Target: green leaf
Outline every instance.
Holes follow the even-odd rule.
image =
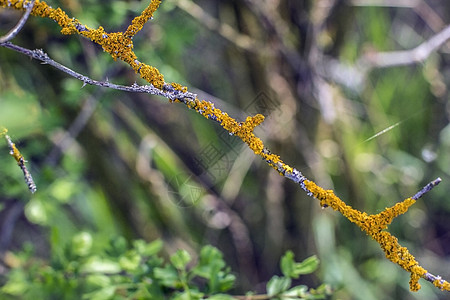
[[[175,254],[170,257],[170,260],[174,267],[178,269],[179,270],[185,270],[187,264],[191,261],[191,257],[187,251],[182,249],[180,250],[178,250]]]
[[[310,289],[306,286],[302,285],[296,286],[283,293],[282,292],[281,298],[284,299],[305,299],[309,300],[322,299],[326,299],[326,295],[331,293],[330,287],[324,284],[320,286],[316,289]]]
[[[21,270],[13,270],[9,275],[9,279],[7,282],[1,289],[2,292],[10,295],[17,296],[23,295],[23,294],[29,287],[29,282],[27,282],[27,279],[25,273]]]
[[[91,234],[87,232],[80,232],[72,238],[72,242],[71,244],[73,253],[79,256],[85,256],[89,254],[91,250],[93,242],[93,239]]]
[[[280,262],[281,268],[281,270],[284,276],[293,278],[297,278],[294,273],[295,266],[294,255],[292,251],[287,251],[283,257],[281,259],[281,264]]]
[[[210,279],[220,271],[225,265],[221,252],[216,248],[212,246],[204,246],[200,252],[199,263],[195,270],[195,274],[206,279]]]
[[[110,276],[105,275],[101,274],[94,274],[92,275],[88,275],[86,278],[86,282],[87,286],[92,287],[92,289],[95,289],[108,287],[110,286],[112,281]]]
[[[223,292],[227,291],[232,288],[235,282],[236,278],[236,276],[232,274],[228,274],[224,272],[220,272],[218,273],[217,284],[217,289],[211,289],[213,293],[214,292]]]
[[[109,286],[93,292],[89,293],[83,295],[82,299],[97,300],[105,300],[112,299],[113,295],[114,296],[116,289],[117,288],[113,286]]]
[[[308,287],[304,285],[298,285],[300,286],[296,286],[283,293],[284,298],[285,297],[292,298],[296,297],[303,298],[307,296],[308,294]]]
[[[119,256],[126,252],[128,247],[126,239],[123,237],[119,236],[110,240],[110,247],[107,251],[107,253],[113,256]]]
[[[181,286],[179,279],[177,270],[170,266],[167,266],[163,268],[155,268],[154,270],[154,274],[155,278],[159,280],[163,286],[174,288],[177,288]]]
[[[297,278],[301,275],[305,274],[309,274],[313,272],[317,269],[319,261],[316,256],[312,256],[299,263],[295,262],[294,255],[292,251],[287,251],[285,255],[281,258],[281,269],[284,276],[292,278]]]
[[[120,257],[119,262],[120,266],[125,270],[131,272],[135,271],[139,266],[141,262],[141,256],[133,250],[129,250],[124,256]]]
[[[235,280],[235,276],[229,273],[229,269],[225,269],[226,264],[223,259],[222,253],[216,248],[212,246],[206,246],[201,249],[199,260],[199,264],[191,271],[196,275],[208,280],[208,292],[211,293],[225,292],[233,287]]]
[[[332,294],[332,290],[330,286],[326,284],[323,284],[318,287],[319,288],[314,289],[310,289],[310,295],[308,299],[326,299],[326,295],[330,295]]]
[[[81,271],[84,273],[107,273],[109,274],[114,273],[118,273],[122,270],[118,262],[106,259],[105,259],[95,256],[89,258],[87,262],[81,267]]]
[[[317,256],[314,255],[310,257],[301,262],[296,264],[295,272],[300,275],[305,274],[309,274],[313,272],[317,269],[319,262],[319,258],[318,260]]]
[[[283,277],[273,276],[267,284],[266,287],[268,296],[272,297],[275,296],[279,295],[284,292],[288,290],[291,284],[291,279],[287,277]]]
[[[184,292],[178,293],[173,297],[170,299],[175,300],[200,300],[203,298],[204,294],[197,291],[190,290]]]
[[[134,249],[135,248],[138,253],[144,256],[152,256],[156,254],[161,250],[163,246],[163,242],[160,240],[156,240],[150,243],[148,243],[142,240],[137,240],[133,242]]]

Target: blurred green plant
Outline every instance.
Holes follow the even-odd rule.
[[[5,283],[0,289],[1,299],[89,299],[93,300],[114,299],[213,299],[217,300],[240,299],[325,299],[330,290],[325,284],[316,289],[311,289],[304,285],[294,285],[291,279],[298,279],[299,275],[310,274],[316,270],[319,262],[315,255],[301,262],[295,262],[293,252],[287,252],[281,260],[282,277],[273,276],[266,285],[267,293],[255,295],[249,292],[246,296],[233,296],[228,293],[236,281],[236,277],[227,266],[220,251],[212,246],[203,246],[198,255],[196,262],[186,250],[177,250],[167,261],[158,254],[164,246],[160,239],[149,243],[142,240],[134,240],[130,248],[122,236],[110,240],[108,247],[96,251],[93,236],[88,232],[80,232],[72,237],[61,251],[52,251],[48,261],[36,258],[31,245],[27,244],[22,251],[14,253],[10,252],[5,256],[5,261],[14,267],[3,279]]]

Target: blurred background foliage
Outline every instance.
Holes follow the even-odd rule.
[[[418,293],[408,292],[409,274],[385,259],[378,245],[342,216],[330,210],[323,210],[296,185],[284,179],[218,126],[180,105],[170,104],[164,99],[88,86],[52,68],[0,47],[0,121],[25,156],[39,190],[31,196],[4,142],[0,159],[0,251],[4,257],[0,273],[6,275],[10,267],[5,255],[23,248],[24,243],[32,243],[36,255],[45,259],[56,249],[61,249],[81,232],[90,232],[96,249],[105,248],[111,238],[123,236],[127,241],[163,239],[165,253],[172,254],[178,249],[185,249],[194,257],[203,245],[212,244],[224,252],[224,259],[239,277],[234,294],[249,290],[262,292],[271,276],[280,273],[278,261],[285,251],[291,249],[299,259],[317,254],[321,262],[318,273],[300,279],[312,287],[324,282],[335,288],[335,299],[443,299],[447,296],[424,281]],[[400,1],[339,0],[319,1],[278,0],[258,1],[165,0],[154,17],[133,40],[139,60],[158,68],[169,82],[179,82],[240,120],[249,114],[264,113],[267,121],[256,131],[270,149],[324,188],[333,189],[347,203],[368,213],[374,213],[416,193],[421,187],[438,176],[442,177],[443,183],[413,206],[407,214],[396,219],[389,229],[431,273],[450,279],[450,205],[447,197],[450,184],[450,111],[449,100],[450,44],[445,45],[421,64],[387,68],[360,68],[362,59],[374,52],[410,49],[425,41],[449,23],[450,2],[427,0],[400,5]],[[144,83],[123,63],[114,61],[97,46],[77,36],[62,36],[57,25],[50,20],[32,17],[13,42],[31,49],[41,48],[57,61],[91,78],[127,85]],[[92,28],[101,25],[108,31],[121,31],[147,6],[148,1],[51,0],[49,4],[60,7]],[[0,12],[0,29],[3,34],[17,22],[21,13],[3,8]],[[392,125],[390,131],[374,136]]]

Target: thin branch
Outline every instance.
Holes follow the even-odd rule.
[[[442,181],[440,177],[438,177],[438,178],[434,180],[428,184],[412,197],[412,198],[416,200],[420,198],[426,193],[430,191]]]
[[[32,0],[29,4],[25,4],[26,8],[26,10],[22,17],[19,21],[14,28],[13,28],[5,35],[1,37],[0,38],[0,44],[7,42],[14,38],[20,31],[23,27],[27,20],[34,6],[35,0]]]
[[[81,131],[83,129],[94,112],[98,102],[98,98],[90,95],[87,98],[83,104],[80,112],[75,119],[68,129],[61,137],[56,140],[54,146],[44,161],[44,165],[55,165],[59,160],[61,156],[73,143],[75,139]]]
[[[337,60],[325,56],[319,61],[317,70],[321,76],[344,86],[358,92],[362,90],[367,74],[374,68],[384,68],[409,65],[418,63],[425,60],[435,51],[444,46],[445,43],[450,40],[450,24],[431,38],[413,49],[400,51],[384,52],[377,52],[371,51],[359,58],[354,66],[345,64]]]
[[[46,64],[50,65],[83,82],[83,88],[86,84],[129,92],[146,93],[153,95],[162,96],[172,101],[179,100],[185,103],[192,101],[196,98],[196,94],[189,92],[183,92],[174,89],[172,85],[168,84],[164,84],[162,91],[151,84],[142,86],[135,83],[131,86],[127,86],[114,84],[107,81],[99,81],[92,79],[73,70],[53,60],[41,49],[31,50],[14,44],[10,42],[6,42],[4,43],[0,43],[0,46],[7,48],[26,55],[37,60],[39,60]]]
[[[368,6],[389,7],[396,7],[413,8],[419,5],[422,2],[419,0],[353,0],[349,3],[354,6],[360,6],[364,7]]]
[[[37,189],[36,185],[30,173],[25,165],[26,160],[24,158],[10,138],[6,133],[4,136],[7,141],[8,145],[10,149],[10,155],[13,156],[16,161],[18,165],[21,169],[23,173],[25,182],[26,182],[31,193],[35,193]]]
[[[431,54],[442,46],[446,41],[450,39],[450,24],[441,31],[428,40],[416,47],[410,50],[386,52],[381,52],[369,53],[363,57],[363,61],[369,64],[369,67],[383,68],[396,66],[409,65],[421,62],[427,59]]]
[[[418,192],[412,198],[416,200],[420,198],[426,193],[430,191],[442,181],[440,177],[439,177],[429,183]],[[446,281],[441,278],[441,276],[437,275],[437,276],[432,274],[428,272],[427,272],[421,277],[424,279],[436,285],[436,283],[439,285],[443,286],[444,285]]]
[[[436,285],[440,285],[443,286],[446,282],[447,281],[443,280],[441,276],[437,275],[437,276],[432,274],[428,272],[426,272],[423,276],[424,279],[432,283],[436,286]]]
[[[221,35],[224,38],[232,43],[238,47],[248,51],[255,52],[260,51],[265,48],[262,45],[249,36],[238,32],[232,27],[226,23],[222,23],[218,20],[213,17],[209,14],[200,6],[191,1],[185,0],[178,0],[175,4],[182,10],[189,14],[199,22],[204,25],[210,30],[215,31]]]

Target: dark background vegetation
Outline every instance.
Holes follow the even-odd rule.
[[[268,279],[279,272],[279,259],[286,250],[292,249],[299,260],[316,253],[321,261],[320,270],[301,281],[314,287],[324,282],[335,288],[335,299],[443,299],[448,296],[423,280],[420,293],[409,292],[409,274],[387,260],[377,244],[339,214],[329,209],[324,210],[298,186],[282,177],[219,127],[179,104],[171,104],[162,98],[85,86],[59,71],[0,47],[0,121],[25,156],[38,187],[36,195],[30,195],[5,143],[1,146],[0,167],[0,250],[3,254],[21,249],[26,241],[32,243],[38,255],[45,258],[81,231],[91,232],[98,250],[116,235],[127,239],[164,240],[167,253],[183,248],[194,254],[202,245],[211,244],[219,248],[239,278],[236,294],[249,290],[262,292]],[[366,69],[359,64],[370,53],[413,48],[428,39],[449,23],[450,1],[406,1],[409,7],[395,7],[396,1],[315,1],[281,0],[192,1],[164,0],[155,16],[133,40],[139,60],[160,69],[167,81],[180,83],[242,121],[249,114],[264,113],[266,122],[256,131],[270,149],[324,188],[333,189],[346,203],[371,214],[415,194],[426,183],[440,176],[444,182],[413,206],[407,214],[396,219],[389,229],[431,273],[450,279],[450,200],[450,137],[448,92],[450,65],[450,43],[419,65]],[[32,17],[13,42],[32,49],[41,48],[57,61],[89,77],[127,85],[144,83],[123,62],[115,62],[97,46],[77,36],[62,36],[57,25],[50,20]],[[90,27],[104,26],[107,31],[122,31],[147,5],[149,1],[52,1],[50,5],[58,6]],[[0,29],[3,34],[21,18],[17,11],[2,9],[0,13]],[[392,129],[372,139],[375,134],[395,124]],[[392,4],[381,7],[370,2]]]

